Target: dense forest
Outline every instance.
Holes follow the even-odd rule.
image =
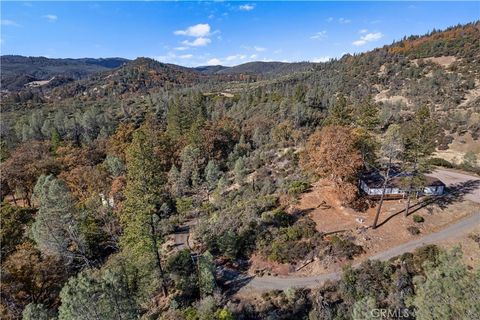
[[[286,210],[321,176],[335,187],[343,205],[361,211],[373,204],[360,195],[356,184],[360,173],[376,168],[389,171],[392,160],[412,175],[404,178],[409,202],[415,187],[425,183],[414,174],[426,172],[435,164],[454,166],[479,173],[476,155],[467,153],[458,165],[433,157],[434,151],[448,148],[455,136],[469,134],[476,140],[480,137],[480,78],[480,21],[418,36],[408,37],[385,47],[323,63],[252,63],[230,68],[220,67],[187,68],[147,59],[72,59],[55,61],[46,58],[2,57],[1,180],[1,319],[369,319],[371,309],[382,308],[399,311],[388,319],[480,319],[480,269],[471,270],[463,263],[461,250],[428,246],[385,262],[367,260],[358,267],[345,267],[340,278],[314,288],[264,292],[256,303],[234,297],[252,255],[260,255],[268,261],[293,264],[312,254],[321,259],[350,260],[364,250],[345,236],[326,237],[315,230],[314,223],[307,215]],[[177,248],[168,237],[195,221],[195,231],[185,247]]]

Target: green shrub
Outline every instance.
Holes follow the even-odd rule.
[[[426,261],[435,264],[437,263],[440,252],[440,248],[435,245],[427,245],[419,248],[415,250],[413,257],[413,259],[414,263],[417,268],[418,269],[422,269],[422,267]]]
[[[339,258],[344,258],[351,259],[356,255],[360,254],[363,252],[363,248],[360,246],[347,239],[335,235],[331,238],[332,250],[332,255],[335,256]]]
[[[226,231],[222,236],[218,238],[217,243],[219,251],[228,258],[235,259],[237,256],[241,247],[240,236],[235,233],[236,232],[230,231]]]
[[[217,310],[217,318],[220,320],[234,320],[234,316],[233,316],[232,312],[225,307],[222,309]]]
[[[193,202],[192,198],[188,197],[184,197],[180,198],[177,198],[176,201],[176,206],[177,212],[181,215],[185,215],[189,213],[193,208]]]
[[[288,189],[288,194],[295,196],[297,196],[302,193],[303,193],[309,188],[309,184],[307,182],[303,181],[293,181],[290,185]]]
[[[418,215],[413,215],[413,221],[417,223],[421,223],[425,221],[423,217]]]
[[[428,163],[431,165],[444,167],[449,168],[454,168],[455,166],[450,162],[442,158],[439,158],[435,157],[430,159],[429,158]]]
[[[317,239],[315,236],[318,234],[315,229],[315,223],[308,219],[301,219],[291,226],[281,228],[264,241],[262,245],[264,254],[272,261],[283,263],[289,262],[291,263],[302,259],[315,247]]]
[[[285,212],[284,210],[280,209],[275,209],[275,210],[262,213],[262,221],[266,223],[267,224],[273,225],[279,227],[286,227],[290,225],[293,221],[294,220],[293,216]]]

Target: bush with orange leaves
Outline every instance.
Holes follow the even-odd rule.
[[[326,178],[333,182],[338,191],[339,197],[344,204],[351,204],[357,199],[358,193],[358,189],[356,185],[358,173],[362,167],[362,157],[358,145],[359,135],[352,129],[347,127],[334,125],[325,127],[313,133],[309,138],[306,144],[305,150],[302,155],[301,160],[302,166],[306,169],[312,171],[319,176]]]

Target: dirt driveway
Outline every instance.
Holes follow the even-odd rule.
[[[463,196],[464,198],[477,203],[480,203],[480,178],[469,174],[447,169],[439,168],[427,175],[440,179],[443,182],[450,188],[459,187],[463,186],[472,188]]]

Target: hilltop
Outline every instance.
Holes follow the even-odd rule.
[[[128,62],[128,59],[118,58],[103,58],[95,59],[91,58],[71,59],[55,59],[43,57],[29,57],[14,55],[2,55],[0,59],[2,70],[1,76],[2,90],[19,90],[36,81],[49,81],[53,78],[64,78],[70,81],[82,79],[93,73],[114,69]]]

